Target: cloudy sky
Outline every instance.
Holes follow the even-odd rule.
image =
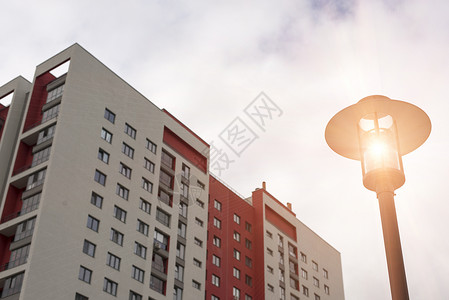
[[[339,156],[328,147],[324,138],[325,125],[335,113],[368,95],[379,94],[410,102],[422,108],[432,120],[432,134],[423,146],[403,159],[407,179],[405,185],[396,192],[396,205],[411,299],[445,299],[449,293],[449,240],[445,237],[449,226],[447,195],[449,164],[449,137],[444,132],[449,129],[449,100],[447,96],[449,73],[449,1],[400,0],[368,1],[347,0],[209,1],[40,1],[3,1],[0,11],[0,86],[20,74],[31,80],[36,65],[76,42],[84,47],[158,106],[167,109],[208,142],[212,142],[234,161],[219,176],[246,197],[265,180],[268,190],[283,202],[292,202],[294,211],[301,220],[341,252],[346,299],[388,299],[390,294],[378,205],[376,195],[363,187],[360,163]],[[220,139],[220,134],[237,116],[259,137],[237,157]],[[283,111],[267,123],[263,132],[243,111],[262,91]]]

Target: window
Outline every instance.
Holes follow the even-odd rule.
[[[288,245],[289,255],[295,258],[297,258],[297,248],[291,244],[289,242]]]
[[[214,216],[213,223],[216,228],[221,229],[221,221],[215,217]]]
[[[43,184],[45,179],[46,171],[46,169],[44,169],[34,173],[28,177],[26,190],[29,190],[33,188]]]
[[[117,195],[126,200],[128,200],[129,194],[129,190],[123,186],[121,184],[117,183],[116,192]]]
[[[271,256],[273,256],[273,250],[272,250],[269,248],[267,248],[267,253]]]
[[[220,298],[216,296],[212,295],[211,296],[211,300],[220,300]]]
[[[192,286],[196,289],[201,290],[201,284],[198,282],[194,280],[192,280]]]
[[[173,300],[182,300],[182,297],[183,289],[182,289],[179,287],[175,286],[174,289],[174,291]]]
[[[279,278],[280,282],[286,283],[285,282],[285,274],[284,270],[280,269],[279,272]]]
[[[197,183],[198,187],[199,187],[204,190],[205,188],[205,184],[201,182],[198,180],[197,179]]]
[[[205,226],[204,225],[204,222],[198,218],[195,218],[195,223],[201,227]]]
[[[142,283],[143,283],[144,279],[144,271],[141,269],[133,265],[132,268],[132,273],[131,277],[136,280]]]
[[[83,250],[83,254],[84,253],[92,257],[96,256],[95,255],[96,245],[87,240],[84,240]]]
[[[274,271],[272,267],[271,266],[267,266],[267,271],[272,274],[273,274]]]
[[[194,240],[195,245],[196,245],[200,247],[202,247],[203,243],[201,240],[195,237]]]
[[[113,142],[112,141],[112,134],[108,131],[106,129],[102,128],[101,134],[101,138],[108,142],[109,143]]]
[[[268,284],[267,287],[268,287],[268,291],[273,292],[274,292],[274,287],[272,285]]]
[[[134,154],[134,149],[125,143],[123,143],[122,146],[122,153],[123,153],[128,156],[128,157],[133,158]]]
[[[272,238],[273,237],[271,232],[267,231],[266,230],[266,235],[268,238]]]
[[[155,164],[146,158],[144,158],[144,168],[151,172],[152,173],[154,173],[155,165]]]
[[[315,300],[320,300],[320,296],[316,294],[314,294],[314,296]]]
[[[324,286],[324,290],[327,295],[331,294],[330,293],[330,291],[329,286],[325,285]]]
[[[200,201],[202,200],[196,199],[196,203],[199,207],[204,208],[204,202]]]
[[[181,259],[184,260],[185,256],[185,245],[179,242],[177,244],[176,256]]]
[[[79,275],[78,279],[85,282],[90,284],[91,281],[92,271],[82,266],[81,265],[79,271]]]
[[[252,297],[250,295],[246,294],[245,295],[245,300],[252,300]]]
[[[146,259],[147,248],[141,244],[137,242],[135,242],[134,250],[134,254],[135,254],[140,257],[144,259]]]
[[[106,175],[101,172],[97,170],[95,172],[94,180],[100,184],[104,186],[105,186],[106,179]]]
[[[290,277],[290,287],[292,287],[294,289],[299,290],[299,284],[298,280],[294,279],[295,278]]]
[[[21,211],[20,209],[20,215],[23,215],[29,212],[33,211],[37,209],[39,205],[41,193],[39,193],[25,199],[23,199]]]
[[[139,207],[140,209],[149,214],[150,214],[151,210],[151,204],[147,201],[141,198],[140,197]]]
[[[156,150],[157,148],[156,144],[155,144],[148,139],[146,139],[146,148],[150,150],[152,153],[156,154]]]
[[[252,225],[250,223],[246,222],[245,223],[245,229],[249,232],[253,231],[252,230]]]
[[[251,277],[247,275],[245,275],[245,281],[246,285],[251,286],[252,286],[252,277]]]
[[[315,277],[313,277],[313,282],[314,286],[318,287],[319,289],[319,280]]]
[[[187,199],[189,198],[189,186],[183,183],[181,183],[180,186],[180,192],[181,196]]]
[[[252,242],[249,240],[245,238],[245,244],[246,248],[251,250],[252,248]]]
[[[306,270],[302,269],[301,270],[301,277],[307,280],[308,278],[308,272]]]
[[[117,206],[114,206],[114,217],[124,223],[126,222],[126,217],[127,213],[126,211],[122,209]]]
[[[154,233],[154,246],[164,250],[168,251],[168,247],[169,237],[166,235],[162,233],[157,230],[155,230]]]
[[[165,294],[165,288],[166,282],[153,275],[151,275],[150,278],[150,288],[162,294]]]
[[[291,300],[300,300],[299,297],[295,296],[296,295],[291,294]]]
[[[183,216],[183,217],[187,218],[187,212],[188,208],[187,204],[186,204],[182,202],[179,205],[179,215]]]
[[[48,92],[47,96],[46,103],[48,103],[56,99],[61,96],[62,96],[64,89],[64,84],[61,85],[55,88]]]
[[[174,170],[174,162],[175,160],[173,156],[169,154],[165,151],[163,149],[161,156],[161,160],[162,164],[168,167],[169,168]]]
[[[282,265],[284,265],[284,256],[283,252],[279,251],[279,263]]]
[[[34,228],[36,219],[35,217],[30,219],[29,219],[18,224],[14,238],[14,241],[18,241],[32,235]]]
[[[302,262],[307,263],[307,256],[303,253],[301,251],[300,255],[301,259]]]
[[[308,297],[309,296],[309,292],[308,288],[303,285],[302,286],[302,290],[304,295]]]
[[[183,237],[181,238],[186,238],[186,224],[183,224],[185,223],[179,221],[178,224],[178,236]]]
[[[245,265],[249,267],[250,268],[252,268],[252,259],[246,256],[245,259]]]
[[[313,270],[318,271],[318,264],[314,261],[312,261],[312,266]]]
[[[170,215],[167,213],[158,208],[157,209],[156,214],[156,218],[159,222],[168,227],[170,227]]]
[[[110,236],[110,240],[119,245],[122,246],[123,244],[124,235],[118,231],[112,228],[111,229]]]
[[[149,225],[139,219],[137,221],[137,231],[141,233],[146,236],[148,236],[149,229]]]
[[[176,264],[175,267],[175,279],[179,280],[179,281],[183,282],[184,268],[184,267],[178,264]]]
[[[87,228],[88,228],[96,232],[98,232],[99,226],[100,221],[97,219],[89,215],[88,214]]]
[[[48,140],[54,136],[56,126],[54,125],[51,126],[46,128],[39,132],[39,133],[36,145],[38,145]]]
[[[240,224],[240,216],[239,216],[236,214],[234,214],[234,222],[238,224]]]
[[[214,245],[219,248],[221,247],[221,239],[216,236],[214,236],[213,239],[213,245]]]
[[[117,295],[117,290],[118,284],[115,282],[105,277],[104,280],[104,284],[103,291],[112,295],[115,296]]]
[[[162,189],[160,187],[158,190],[158,199],[161,203],[162,202],[171,207],[172,205],[172,196],[168,193]]]
[[[212,284],[218,287],[220,286],[220,277],[219,277],[214,274],[212,274]]]
[[[240,299],[240,290],[238,288],[234,287],[233,288],[233,295],[234,299]]]
[[[48,160],[50,156],[50,151],[51,147],[48,147],[46,148],[35,153],[34,153],[32,161],[31,167],[33,167]]]
[[[233,254],[234,258],[238,260],[240,260],[240,252],[238,250],[234,249]]]
[[[222,206],[221,202],[220,202],[216,200],[214,200],[214,205],[215,209],[218,209],[216,210],[221,211],[222,207]]]
[[[104,117],[106,119],[112,123],[114,124],[115,122],[115,114],[110,111],[109,109],[105,108]]]
[[[281,248],[283,248],[283,237],[282,236],[278,234],[278,246]]]
[[[235,278],[240,279],[240,270],[234,267],[233,270],[233,275]]]
[[[152,193],[153,188],[153,184],[148,180],[142,177],[142,188],[147,191],[151,193]]]
[[[298,274],[298,267],[297,263],[293,262],[294,261],[289,260],[289,264],[290,272],[293,273]]]
[[[102,207],[103,197],[102,197],[97,194],[93,192],[92,191],[91,200],[91,204],[92,204],[101,209]]]
[[[75,298],[75,300],[88,300],[88,297],[85,296],[78,293],[76,293]]]
[[[181,176],[188,180],[190,177],[190,169],[187,165],[183,164],[182,165],[182,169]]]
[[[120,162],[119,169],[119,173],[123,175],[129,179],[131,179],[131,172],[132,172],[131,168],[128,167],[124,164]]]
[[[167,258],[164,257],[154,252],[153,251],[152,262],[152,268],[157,270],[165,274],[167,273]]]
[[[129,300],[140,300],[144,299],[141,297],[143,296],[132,291],[130,291],[129,296]]]
[[[42,117],[41,123],[45,123],[45,122],[54,118],[58,116],[58,115],[60,104],[57,105],[43,112]]]
[[[201,268],[202,266],[202,262],[194,258],[193,257],[193,262],[194,266]]]
[[[285,296],[285,289],[282,287],[280,287],[280,300],[284,300],[286,299]]]
[[[240,234],[238,232],[234,231],[233,237],[235,241],[240,242]]]
[[[215,255],[213,255],[212,258],[212,264],[218,267],[220,267],[221,261],[220,257],[219,257]]]
[[[109,252],[108,251],[107,256],[106,264],[111,267],[117,270],[120,270],[120,267],[121,259],[113,254]]]
[[[136,138],[136,130],[127,123],[125,123],[125,128],[124,132],[128,135],[134,139]]]
[[[20,273],[18,274],[10,277],[6,279],[4,284],[3,286],[3,290],[1,296],[1,298],[5,298],[11,295],[15,294],[20,293],[22,286],[23,279],[24,275],[24,273]]]
[[[328,279],[329,278],[328,271],[325,269],[323,269],[323,274],[324,278]]]

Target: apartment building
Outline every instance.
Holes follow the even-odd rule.
[[[158,108],[79,45],[75,44],[38,65],[32,81],[19,77],[0,87],[0,299],[16,300],[65,299],[128,299],[132,300],[231,299],[344,299],[340,254],[298,220],[292,210],[274,198],[264,187],[256,190],[246,199],[209,174],[209,145],[167,111]],[[1,102],[8,97],[10,103]]]

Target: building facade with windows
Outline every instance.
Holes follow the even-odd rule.
[[[0,103],[8,96],[12,103],[0,107],[0,299],[16,300],[65,299],[128,299],[133,300],[180,299],[344,299],[340,254],[298,220],[293,212],[268,193],[265,188],[254,191],[251,197],[245,199],[209,174],[209,145],[168,112],[158,108],[79,45],[75,44],[37,66],[32,83],[20,76],[0,88]]]

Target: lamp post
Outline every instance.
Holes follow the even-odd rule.
[[[416,106],[406,102],[390,99],[384,96],[375,95],[363,98],[359,102],[340,111],[330,120],[326,128],[325,135],[326,140],[331,149],[342,156],[352,159],[361,161],[363,177],[363,183],[366,188],[377,193],[379,203],[382,226],[388,269],[392,299],[397,300],[409,299],[404,265],[394,202],[394,191],[404,184],[405,178],[402,161],[402,156],[418,148],[429,136],[431,129],[431,122],[426,113]]]

